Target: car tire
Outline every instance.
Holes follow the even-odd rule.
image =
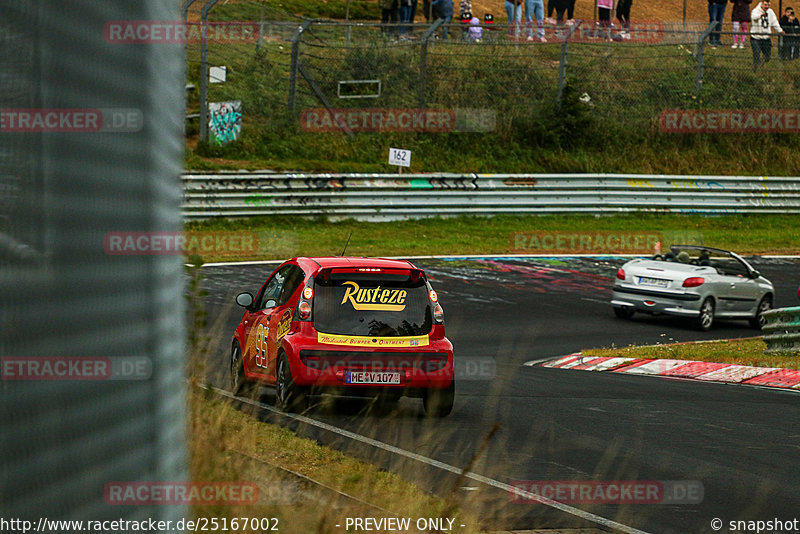
[[[230,382],[231,390],[234,395],[246,394],[251,391],[251,385],[247,380],[244,372],[242,356],[238,343],[234,343],[231,353],[230,366]]]
[[[700,312],[695,324],[700,331],[707,331],[712,328],[714,321],[714,316],[715,306],[714,301],[711,297],[707,297],[702,303],[700,307]]]
[[[624,319],[631,319],[636,311],[632,308],[626,307],[614,307],[614,312],[617,318]]]
[[[455,379],[453,379],[447,388],[441,389],[430,388],[425,391],[423,398],[423,405],[426,415],[433,417],[444,417],[450,414],[454,405],[455,389]]]
[[[280,353],[276,371],[276,387],[275,404],[278,409],[287,412],[301,412],[305,410],[307,403],[307,393],[305,388],[295,385],[286,354]]]
[[[772,299],[770,295],[765,295],[759,302],[756,312],[755,316],[749,321],[752,328],[761,330],[765,322],[764,318],[762,316],[763,313],[771,309],[772,309]]]

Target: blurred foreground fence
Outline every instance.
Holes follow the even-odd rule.
[[[800,351],[800,307],[790,307],[771,310],[763,314],[766,321],[762,329],[764,334],[763,338],[767,345],[767,352],[787,352]]]
[[[409,25],[305,20],[285,14],[264,12],[264,8],[244,2],[233,7],[219,4],[205,14],[206,24],[217,25],[251,16],[255,21],[249,40],[214,37],[188,44],[189,81],[203,86],[203,95],[190,95],[190,116],[199,107],[204,113],[209,102],[240,101],[245,124],[286,124],[309,131],[376,131],[345,125],[303,121],[309,110],[482,109],[497,118],[460,131],[520,130],[516,119],[533,120],[564,101],[585,105],[596,118],[635,128],[663,125],[662,113],[669,110],[800,110],[800,63],[785,54],[787,42],[774,35],[772,61],[754,68],[748,37],[748,49],[730,48],[732,33],[722,32],[723,47],[710,46],[708,23],[679,24],[660,21],[633,21],[627,36],[616,28],[603,31],[592,21],[577,21],[571,26],[546,25],[540,29],[546,41],[541,43],[537,26],[482,25],[480,39],[466,31],[468,27],[455,21],[446,27],[418,23]],[[205,138],[210,121],[203,121],[200,138]],[[219,67],[226,67],[225,82],[218,79]],[[400,131],[389,126],[380,131]]]
[[[637,211],[692,212],[715,214],[746,213],[800,213],[800,177],[755,177],[583,174],[313,174],[279,174],[255,173],[183,174],[184,199],[182,209],[185,218],[238,217],[265,215],[323,215],[338,218],[356,218],[372,220],[412,218],[440,215],[472,215],[510,213],[607,213]]]

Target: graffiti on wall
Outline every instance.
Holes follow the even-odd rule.
[[[242,126],[242,102],[238,100],[236,101],[222,102],[209,102],[209,143],[216,145],[224,145],[236,140],[240,137]]]

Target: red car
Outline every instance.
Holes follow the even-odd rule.
[[[230,362],[232,391],[238,395],[245,386],[257,384],[276,387],[276,406],[288,411],[299,411],[306,407],[308,396],[328,393],[345,396],[377,397],[383,401],[395,401],[402,396],[422,398],[426,414],[446,417],[452,410],[455,386],[452,343],[445,336],[443,310],[424,272],[409,261],[347,257],[301,257],[287,260],[275,270],[254,297],[249,293],[240,293],[235,301],[246,310],[233,336]]]

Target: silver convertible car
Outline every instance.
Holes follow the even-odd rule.
[[[709,330],[716,318],[737,319],[748,319],[752,327],[759,328],[763,325],[762,313],[771,309],[774,298],[774,286],[741,257],[733,252],[701,246],[687,245],[675,245],[664,255],[657,254],[651,259],[634,259],[623,265],[617,272],[611,303],[618,318],[630,318],[637,312],[688,317],[702,330]]]

